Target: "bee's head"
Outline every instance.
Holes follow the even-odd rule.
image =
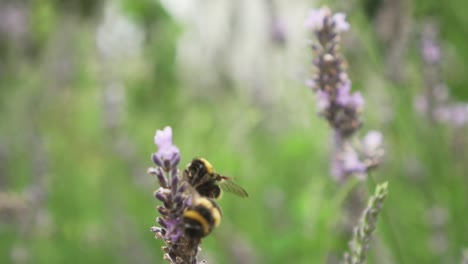
[[[203,158],[196,158],[192,161],[192,165],[196,165],[199,171],[205,169],[207,173],[212,174],[214,173],[214,169],[211,163],[207,160]]]

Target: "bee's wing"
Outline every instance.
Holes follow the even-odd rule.
[[[241,197],[248,197],[248,193],[240,186],[233,182],[232,179],[226,176],[218,176],[222,179],[218,184],[222,190],[235,194]]]

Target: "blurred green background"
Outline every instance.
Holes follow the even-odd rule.
[[[421,53],[421,30],[427,22],[438,25],[441,48],[440,81],[448,84],[450,102],[468,102],[468,64],[466,0],[403,0],[303,1],[125,0],[105,1],[81,0],[59,1],[54,0],[16,1],[0,0],[0,263],[162,263],[161,243],[148,229],[155,224],[157,202],[152,195],[158,184],[145,170],[152,165],[150,155],[157,150],[153,140],[155,130],[173,126],[175,144],[181,149],[182,166],[198,155],[210,160],[218,171],[231,176],[251,194],[247,201],[226,193],[220,202],[224,217],[221,226],[203,241],[201,255],[211,263],[338,263],[351,237],[349,230],[358,220],[349,214],[349,201],[354,194],[366,199],[376,182],[389,181],[389,194],[369,254],[369,263],[460,263],[463,249],[468,246],[468,131],[466,127],[437,122],[415,110],[415,100],[427,90]],[[366,181],[358,182],[350,192],[350,184],[339,185],[329,176],[330,129],[324,120],[317,116],[314,95],[303,83],[310,73],[312,56],[304,23],[308,10],[323,5],[348,13],[352,31],[344,34],[342,50],[347,57],[353,88],[362,92],[366,100],[363,128],[358,136],[375,129],[383,132],[386,151],[385,163]],[[363,204],[359,204],[351,214],[359,215]]]

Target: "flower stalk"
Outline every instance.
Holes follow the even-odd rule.
[[[156,238],[164,240],[166,245],[162,247],[164,254],[164,259],[170,263],[177,264],[187,263],[192,264],[198,263],[197,256],[200,249],[199,245],[202,239],[186,236],[184,232],[183,213],[191,204],[191,196],[186,192],[187,186],[182,180],[178,167],[180,156],[179,150],[172,142],[172,130],[169,126],[162,130],[157,130],[154,140],[158,147],[158,151],[152,155],[152,160],[158,166],[147,169],[149,174],[155,175],[160,187],[154,193],[155,198],[163,204],[156,207],[161,216],[156,219],[159,226],[154,226],[150,229],[154,234]]]
[[[343,264],[365,264],[366,262],[367,252],[369,249],[372,237],[375,230],[379,214],[382,209],[384,201],[388,193],[388,183],[384,182],[376,187],[374,195],[369,198],[367,206],[363,212],[358,225],[353,231],[353,237],[349,244],[349,252],[345,253]]]

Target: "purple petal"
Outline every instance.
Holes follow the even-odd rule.
[[[369,131],[364,138],[363,141],[364,148],[365,148],[368,153],[373,152],[379,148],[381,147],[383,141],[383,137],[381,133],[378,131]]]
[[[349,31],[350,25],[346,20],[346,14],[344,13],[335,13],[332,18],[335,24],[335,29],[339,32]]]
[[[468,105],[466,105],[460,104],[462,105],[457,105],[453,107],[451,113],[452,119],[455,125],[462,126],[468,123]]]
[[[320,113],[321,112],[328,108],[330,104],[329,99],[329,95],[325,92],[321,90],[318,90],[316,94],[317,105],[317,109]]]
[[[435,43],[433,39],[424,39],[423,42],[423,46],[422,51],[423,57],[427,62],[432,63],[436,63],[440,61],[441,55],[440,47]]]
[[[357,109],[362,109],[364,106],[365,102],[363,97],[361,93],[359,92],[355,92],[352,96],[350,100],[350,103]]]
[[[315,82],[311,79],[306,79],[305,81],[305,85],[309,88],[314,88],[315,86]]]
[[[157,165],[165,167],[164,169],[166,170],[170,167],[177,165],[180,159],[179,150],[172,142],[172,128],[168,126],[161,130],[157,130],[154,139],[154,141],[158,148],[158,150],[153,156],[153,160]],[[164,165],[169,163],[169,166]]]
[[[167,126],[162,130],[157,130],[154,139],[154,141],[158,148],[162,148],[167,145],[171,145],[172,143],[172,128],[168,126]]]
[[[315,31],[320,30],[323,28],[324,21],[325,15],[326,17],[327,12],[325,8],[321,8],[319,9],[314,9],[310,10],[307,18],[305,22],[305,27],[308,29]]]
[[[341,85],[337,88],[337,94],[336,99],[337,103],[343,106],[347,106],[350,103],[351,99],[350,93],[351,87],[351,82],[348,81]]]

